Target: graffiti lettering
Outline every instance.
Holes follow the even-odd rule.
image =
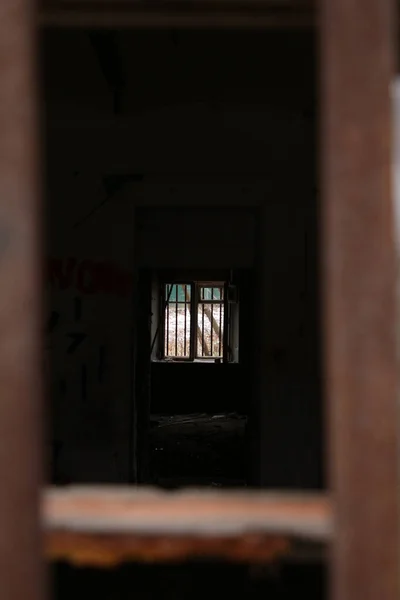
[[[87,337],[88,336],[84,333],[69,333],[68,336],[71,340],[71,342],[67,350],[67,353],[70,354],[74,352],[77,348]]]
[[[57,285],[61,290],[65,290],[72,286],[73,278],[73,272],[77,264],[77,260],[73,258],[70,258],[65,260],[55,259],[51,259],[49,265],[49,271],[48,275],[51,285]]]
[[[76,286],[79,292],[83,294],[95,294],[102,291],[98,277],[96,265],[93,261],[87,260],[83,260],[79,265],[77,271],[76,282]]]
[[[49,262],[48,275],[48,281],[51,286],[58,289],[63,290],[74,288],[82,294],[87,295],[101,294],[114,295],[128,298],[132,291],[133,281],[132,273],[123,269],[117,265],[111,262],[101,262],[87,259],[81,260],[74,258],[63,259],[55,258],[51,258]]]

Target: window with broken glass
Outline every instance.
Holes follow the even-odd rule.
[[[163,289],[162,307],[163,313],[162,321],[164,324],[162,340],[162,358],[166,360],[208,361],[220,363],[228,359],[227,347],[228,343],[228,313],[226,301],[226,282],[184,282],[182,283],[170,283],[164,284]]]

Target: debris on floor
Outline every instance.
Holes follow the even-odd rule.
[[[220,487],[241,487],[246,485],[246,456],[245,437],[247,417],[236,413],[216,414],[197,413],[181,415],[152,415],[150,441],[150,461],[153,481],[164,487],[178,487],[185,485]]]

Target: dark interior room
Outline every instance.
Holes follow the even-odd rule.
[[[251,31],[215,30],[122,30],[50,29],[41,32],[42,114],[44,137],[46,209],[47,214],[46,281],[47,304],[46,369],[50,420],[47,430],[48,473],[52,484],[142,484],[174,489],[185,487],[291,489],[316,490],[324,488],[319,316],[317,126],[318,109],[315,36],[309,29]],[[325,598],[321,561],[312,559],[307,569],[292,563],[276,570],[205,564],[168,567],[132,567],[113,572],[85,571],[58,564],[53,581],[59,599],[69,598],[85,588],[100,598],[120,598],[131,577],[143,582],[144,598],[161,593],[174,599],[209,593],[209,586],[241,588],[246,595],[268,593],[270,598],[288,598],[304,592],[310,600]]]

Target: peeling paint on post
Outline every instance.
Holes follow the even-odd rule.
[[[393,118],[393,156],[392,172],[393,180],[393,201],[394,223],[394,229],[396,249],[396,277],[396,307],[397,361],[400,366],[400,77],[397,75],[392,84]],[[400,381],[399,381],[397,394],[398,418],[399,430],[400,428]],[[399,589],[400,587],[400,572],[399,574]],[[400,494],[398,499],[400,507]],[[400,550],[400,538],[398,541]]]
[[[326,388],[328,406],[330,482],[334,501],[334,536],[332,552],[332,585],[331,600],[396,600],[399,594],[398,501],[398,415],[397,404],[398,374],[396,350],[396,258],[392,196],[392,112],[390,90],[394,69],[395,47],[395,0],[321,0],[321,47],[323,178],[323,257]]]
[[[42,563],[42,547],[39,517],[39,486],[41,482],[40,424],[43,420],[39,407],[41,396],[41,355],[40,332],[39,221],[41,217],[38,204],[37,167],[38,144],[37,144],[34,58],[35,54],[34,28],[36,7],[34,0],[1,0],[0,5],[0,279],[1,283],[0,306],[0,585],[1,600],[43,600],[44,594]]]

